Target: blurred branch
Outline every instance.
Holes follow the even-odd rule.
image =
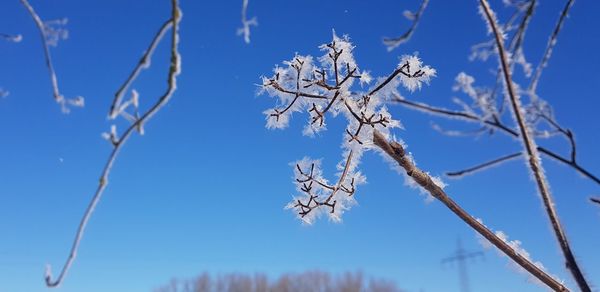
[[[258,26],[258,23],[256,17],[253,17],[250,19],[247,18],[247,14],[248,0],[243,0],[243,4],[241,12],[241,17],[242,27],[238,28],[237,35],[243,36],[245,43],[248,44],[250,43],[250,27],[253,26]]]
[[[34,21],[40,34],[46,63],[49,73],[52,86],[54,100],[61,106],[62,113],[68,113],[69,111],[68,105],[82,107],[84,103],[83,97],[79,96],[74,99],[67,99],[60,93],[57,76],[53,65],[49,47],[49,43],[56,45],[56,41],[61,37],[57,35],[48,35],[49,31],[55,34],[59,32],[50,30],[47,25],[39,16],[27,0],[20,0],[22,4],[27,10]]]
[[[383,42],[385,46],[386,44],[388,52],[393,50],[410,39],[414,33],[423,13],[426,8],[428,4],[429,0],[423,0],[416,14],[408,10],[403,13],[405,17],[412,21],[412,25],[405,33],[398,37],[392,38],[384,38]]]
[[[594,197],[590,198],[590,201],[594,203],[600,204],[600,199],[598,198],[592,198]]]
[[[520,152],[519,152],[507,155],[501,157],[469,168],[463,170],[451,172],[447,172],[446,175],[449,176],[462,176],[476,172],[490,167],[501,163],[521,156],[523,154]]]
[[[18,34],[17,35],[13,35],[2,33],[0,31],[0,38],[6,40],[4,41],[13,42],[17,43],[22,41],[22,35]]]
[[[171,18],[170,20],[166,21],[156,34],[154,38],[151,42],[147,50],[140,59],[138,64],[130,74],[128,78],[121,86],[116,93],[112,104],[109,113],[109,117],[113,120],[118,114],[119,108],[124,94],[130,86],[132,82],[136,79],[141,71],[150,67],[151,59],[156,47],[168,29],[169,30],[172,26],[173,22]]]
[[[472,216],[446,194],[443,189],[436,185],[428,174],[415,166],[411,159],[405,156],[405,151],[401,144],[394,141],[388,142],[385,137],[375,130],[373,138],[373,143],[401,166],[411,178],[431,195],[440,201],[462,220],[515,262],[554,291],[569,291],[567,288],[514,249],[484,225]]]
[[[482,123],[486,125],[499,130],[508,135],[516,138],[520,137],[520,134],[499,121],[499,119],[485,120],[478,116],[468,112],[451,110],[439,107],[432,106],[428,104],[401,99],[397,96],[392,100],[408,108],[416,109],[422,111],[450,119],[459,119],[467,122]],[[574,169],[591,180],[600,185],[600,179],[589,171],[587,170],[574,160],[576,150],[574,141],[571,132],[569,140],[571,141],[571,159],[568,159],[546,148],[538,146],[538,150],[542,153]],[[570,132],[569,130],[564,130]]]
[[[76,257],[78,248],[84,233],[87,224],[107,185],[110,172],[119,152],[125,143],[135,130],[141,128],[143,124],[150,120],[170,99],[176,89],[177,77],[180,72],[180,56],[178,51],[179,33],[179,25],[181,14],[179,7],[178,0],[171,0],[172,14],[170,21],[172,28],[170,56],[170,66],[167,81],[167,89],[159,98],[154,105],[143,114],[134,122],[126,130],[120,137],[116,137],[116,131],[111,132],[111,141],[113,145],[113,149],[101,174],[98,187],[83,216],[80,223],[68,257],[58,277],[53,281],[50,266],[47,267],[45,280],[48,287],[55,287],[59,286],[72,264]],[[161,34],[165,26],[163,25],[158,33]],[[160,38],[153,41],[160,41]],[[126,82],[130,82],[129,78]]]
[[[558,35],[568,15],[568,13],[574,3],[574,0],[568,0],[563,10],[562,11],[558,21],[549,39],[545,52],[541,61],[538,65],[535,71],[534,76],[529,86],[528,91],[532,92],[536,91],[539,80],[543,70],[547,65],[550,58],[552,54],[553,49],[556,44]]]
[[[527,160],[534,177],[549,219],[564,256],[567,268],[572,274],[581,290],[586,292],[591,290],[578,265],[569,245],[568,239],[561,225],[549,188],[548,182],[543,174],[544,170],[539,159],[539,153],[533,137],[530,136],[530,133],[524,117],[523,110],[520,100],[516,92],[512,79],[507,56],[505,51],[502,34],[498,28],[496,16],[488,4],[487,0],[480,0],[480,4],[485,18],[495,38],[501,67],[503,72],[504,82],[514,115],[527,156]]]

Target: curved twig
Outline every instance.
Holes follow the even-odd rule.
[[[412,24],[410,28],[406,32],[400,36],[395,38],[384,38],[383,41],[384,45],[386,45],[388,51],[392,51],[400,45],[406,42],[411,38],[414,33],[423,13],[426,8],[428,4],[429,0],[423,0],[416,14],[413,15]]]
[[[562,227],[550,192],[548,183],[543,173],[544,171],[539,159],[539,153],[533,137],[531,137],[523,115],[521,103],[517,95],[512,79],[508,61],[504,47],[503,38],[497,26],[497,21],[495,15],[492,11],[487,0],[480,0],[480,6],[494,36],[501,66],[503,73],[504,81],[513,112],[527,156],[528,163],[534,177],[547,214],[565,259],[567,268],[572,274],[575,280],[582,291],[586,292],[591,290],[576,261],[569,244],[568,239]]]
[[[49,266],[47,268],[45,280],[48,287],[55,287],[59,286],[72,264],[76,257],[78,248],[84,233],[87,224],[108,183],[108,178],[112,167],[120,150],[125,143],[134,131],[142,126],[146,122],[168,102],[176,89],[177,77],[180,72],[180,56],[178,51],[179,23],[181,15],[177,0],[171,0],[172,4],[172,17],[170,21],[172,25],[171,54],[171,62],[167,80],[168,86],[166,90],[153,106],[138,119],[130,125],[120,138],[113,143],[114,147],[101,174],[98,187],[83,216],[80,223],[68,257],[58,277],[54,281]]]
[[[118,112],[118,106],[121,102],[123,96],[131,84],[137,77],[142,70],[149,68],[151,59],[156,47],[166,32],[166,31],[170,29],[173,23],[172,19],[168,19],[162,26],[156,34],[154,38],[146,51],[140,59],[138,64],[130,74],[128,78],[121,86],[115,94],[115,96],[109,112],[109,116],[112,120],[117,116]]]

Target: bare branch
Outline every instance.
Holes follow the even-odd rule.
[[[384,38],[383,42],[385,46],[386,44],[388,52],[393,50],[402,44],[410,40],[410,39],[414,33],[423,13],[427,6],[429,0],[423,0],[416,14],[410,11],[405,11],[404,14],[408,19],[412,21],[412,25],[405,33],[398,37],[394,38]]]
[[[447,172],[446,175],[448,176],[452,176],[457,177],[466,175],[490,168],[490,167],[495,166],[504,162],[521,156],[522,154],[521,152],[517,152],[515,153],[503,156],[499,158],[489,161],[486,162],[463,170],[451,172]]]
[[[59,286],[76,258],[77,252],[87,224],[107,185],[110,172],[120,150],[125,143],[135,130],[141,128],[142,125],[151,119],[153,115],[159,111],[170,99],[177,87],[177,77],[181,71],[180,62],[180,56],[178,51],[179,33],[179,24],[181,17],[178,0],[171,0],[172,6],[172,15],[169,21],[172,25],[171,52],[171,59],[167,82],[167,89],[159,98],[154,105],[126,129],[122,136],[113,140],[113,149],[101,174],[98,187],[83,216],[80,223],[68,257],[58,277],[53,281],[50,266],[47,267],[45,280],[48,287],[55,287]]]
[[[589,286],[578,265],[569,245],[568,239],[562,227],[550,192],[548,183],[543,174],[544,170],[539,160],[539,153],[533,137],[531,137],[523,115],[521,102],[515,90],[511,75],[511,72],[504,47],[503,38],[497,26],[497,22],[496,17],[486,0],[480,0],[481,8],[495,39],[506,88],[513,112],[527,156],[527,160],[534,177],[549,219],[566,261],[566,265],[572,274],[576,281],[582,291],[591,291]]]
[[[440,201],[462,220],[481,235],[488,240],[502,252],[509,257],[516,263],[542,282],[555,291],[569,291],[567,288],[514,249],[484,225],[472,216],[446,194],[441,187],[435,184],[430,176],[425,172],[415,166],[411,159],[407,158],[403,146],[396,142],[390,142],[382,135],[378,131],[374,131],[373,142],[377,146],[386,154],[397,162],[413,180],[426,190],[429,194]]]
[[[590,201],[594,203],[600,204],[600,199],[598,198],[592,198],[594,197],[590,198]]]
[[[536,149],[542,153],[552,158],[573,168],[583,175],[595,182],[595,183],[600,184],[600,178],[599,178],[588,171],[579,165],[579,164],[569,160],[543,147],[539,147]]]

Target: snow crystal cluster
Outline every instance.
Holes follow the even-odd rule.
[[[366,181],[364,176],[358,171],[357,167],[364,152],[374,148],[372,139],[374,130],[381,132],[384,136],[389,137],[391,128],[401,128],[400,122],[392,117],[385,104],[394,94],[398,94],[398,87],[402,86],[409,91],[420,89],[423,83],[428,83],[436,73],[434,69],[424,65],[417,56],[403,56],[394,72],[386,77],[376,78],[377,82],[371,86],[372,78],[368,71],[360,69],[353,56],[354,47],[348,36],[338,37],[334,32],[332,42],[319,46],[324,55],[318,58],[296,54],[291,60],[283,62],[283,66],[275,66],[273,77],[262,77],[261,93],[266,93],[276,99],[276,107],[266,110],[266,127],[270,129],[284,129],[289,125],[290,117],[296,112],[307,112],[308,121],[303,131],[304,136],[312,136],[326,130],[328,117],[342,116],[348,122],[342,142],[343,158],[337,167],[338,171],[336,182],[329,182],[322,176],[321,161],[305,158],[292,164],[295,172],[294,180],[299,194],[285,208],[295,210],[303,221],[310,224],[317,218],[324,215],[335,221],[340,221],[343,213],[356,203],[353,196],[356,186]]]

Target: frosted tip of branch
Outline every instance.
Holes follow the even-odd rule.
[[[402,85],[407,89],[412,92],[418,89],[421,89],[423,83],[429,84],[431,78],[436,76],[436,70],[426,65],[424,66],[421,60],[416,55],[403,55],[399,64],[398,67],[401,71],[400,78]]]

